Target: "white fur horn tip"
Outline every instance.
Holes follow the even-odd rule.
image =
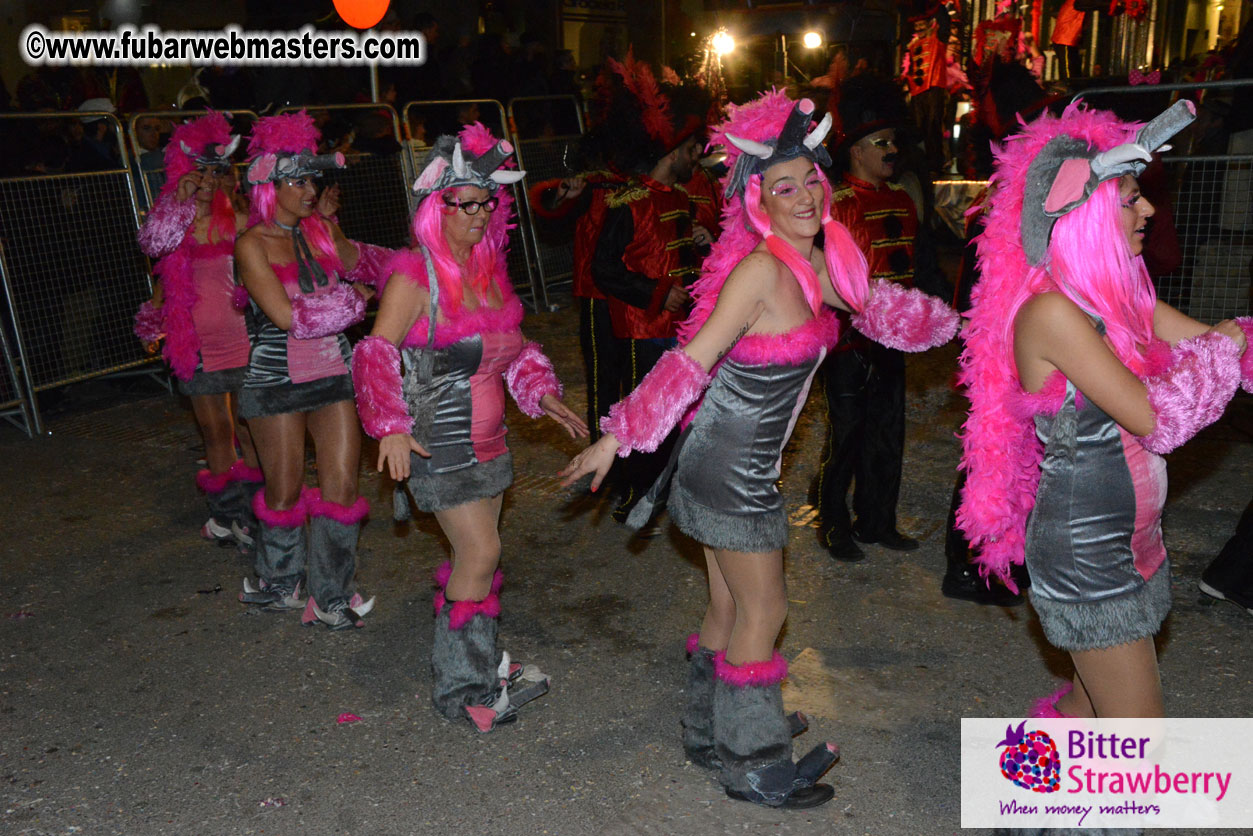
[[[726,135],[727,140],[744,153],[750,154],[761,159],[768,159],[774,154],[774,149],[762,143],[754,141],[749,139],[737,137],[728,133]]]
[[[241,140],[241,134],[232,134],[230,140],[222,154],[223,157],[230,157],[236,150]]]
[[[460,142],[458,141],[454,147],[452,159],[452,167],[455,174],[459,177],[464,177],[468,176],[468,169],[464,159]]]
[[[180,147],[183,153],[187,155],[192,157],[196,156],[196,152],[191,149],[186,143],[185,141],[180,140]]]
[[[504,185],[509,185],[521,181],[524,177],[526,172],[519,170],[507,170],[501,169],[493,172],[489,175],[490,179],[497,183]]]
[[[803,141],[805,147],[812,150],[818,147],[823,141],[829,132],[832,126],[833,121],[830,111],[823,116],[823,117],[816,127],[807,135]]]

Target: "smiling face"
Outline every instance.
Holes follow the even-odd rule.
[[[458,188],[442,196],[436,195],[432,197],[445,201],[443,226],[445,238],[454,252],[472,247],[481,241],[492,214],[484,207],[477,207],[472,215],[467,213],[468,206],[457,208],[455,201],[463,203],[487,201],[491,194],[486,188],[466,185]]]
[[[312,216],[317,197],[317,193],[311,176],[279,180],[276,184],[276,220],[291,226],[294,221]]]
[[[1132,175],[1122,175],[1119,183],[1120,217],[1122,231],[1127,238],[1132,256],[1142,255],[1148,220],[1155,212],[1154,206],[1140,193],[1137,179]]]
[[[763,173],[761,203],[775,234],[792,240],[815,237],[821,228],[821,212],[823,196],[822,178],[811,161],[802,157],[772,166]]]

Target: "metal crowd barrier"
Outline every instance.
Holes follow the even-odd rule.
[[[22,382],[13,384],[29,411],[28,432],[44,432],[35,393],[91,378],[128,371],[152,372],[158,358],[148,356],[132,332],[133,313],[152,291],[147,260],[136,244],[138,208],[120,123],[111,113],[69,113],[0,114],[0,129],[11,130],[42,119],[81,120],[85,115],[107,119],[118,154],[113,168],[82,173],[46,174],[0,179],[0,222],[3,226],[3,249],[0,253],[0,274],[18,358],[5,357]]]
[[[520,97],[510,100],[508,107],[509,122],[514,127],[519,164],[527,171],[526,183],[531,183],[571,175],[566,164],[567,148],[580,140],[585,129],[579,101],[572,95]],[[568,225],[547,225],[538,223],[527,202],[525,210],[539,278],[538,287],[544,308],[549,308],[547,289],[573,280],[573,249],[572,228]]]
[[[456,100],[427,100],[410,102],[402,109],[403,121],[410,138],[407,144],[412,175],[407,182],[410,187],[420,171],[430,146],[438,135],[456,133],[463,125],[478,121],[498,136],[517,144],[508,126],[504,106],[495,99],[460,99]],[[516,225],[509,232],[508,273],[519,297],[535,311],[547,310],[547,297],[532,265],[534,258],[531,247],[530,218],[525,207],[526,190],[514,184],[511,188],[515,203]],[[525,167],[519,158],[519,167]],[[407,190],[412,199],[412,190]]]
[[[351,117],[355,127],[354,145],[360,148],[346,150],[347,166],[342,170],[326,172],[322,179],[322,187],[338,184],[341,190],[341,207],[338,214],[339,225],[348,238],[391,248],[405,247],[408,242],[408,210],[405,162],[398,117],[391,105],[375,103],[284,107],[279,113],[307,110],[315,117],[320,114]],[[368,130],[379,130],[373,136],[365,135]]]
[[[1169,206],[1159,206],[1156,223],[1161,224],[1169,210],[1177,237],[1181,261],[1177,269],[1154,278],[1161,299],[1207,324],[1249,313],[1253,264],[1253,130],[1229,134],[1223,143],[1211,120],[1199,121],[1171,142],[1183,154],[1169,153],[1161,157],[1167,173]],[[1213,82],[1093,88],[1084,91],[1080,96],[1096,105],[1134,114],[1137,118],[1149,118],[1181,93],[1201,100],[1203,109],[1235,92],[1253,93],[1253,80],[1226,80]],[[1227,110],[1226,105],[1211,112]]]

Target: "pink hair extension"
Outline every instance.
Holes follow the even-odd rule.
[[[358,253],[358,258],[354,267],[343,276],[346,281],[363,283],[371,286],[381,293],[390,275],[385,269],[395,251],[379,246],[363,242],[353,241]]]
[[[342,505],[323,498],[320,489],[312,488],[307,490],[302,498],[310,517],[322,517],[330,519],[344,525],[351,525],[361,522],[369,514],[369,504],[365,497],[360,496],[350,505]]]
[[[198,363],[201,343],[192,318],[192,312],[198,297],[192,273],[191,249],[195,241],[189,234],[175,250],[164,257],[154,267],[154,273],[160,280],[164,294],[162,309],[165,338],[162,353],[175,377],[183,381],[192,379]]]
[[[161,188],[162,195],[175,192],[182,177],[196,169],[195,160],[209,144],[226,145],[230,144],[231,130],[226,115],[215,111],[210,111],[204,115],[175,127],[164,150],[164,167],[166,179]],[[195,153],[191,157],[182,151],[183,142]]]
[[[231,473],[234,480],[242,482],[256,483],[260,483],[264,482],[264,476],[261,469],[251,467],[242,459],[238,459],[231,465]]]
[[[634,450],[653,453],[683,416],[689,406],[702,394],[713,378],[698,362],[679,347],[666,351],[633,392],[611,407],[609,414],[601,419],[601,430],[606,433],[612,433],[621,445],[617,455],[624,457]]]
[[[207,237],[209,241],[229,242],[233,245],[236,235],[236,215],[235,210],[226,192],[219,188],[215,190],[210,203],[210,223]]]
[[[813,267],[791,244],[775,235],[771,229],[769,219],[761,203],[761,175],[753,175],[747,182],[744,194],[745,215],[749,222],[765,242],[770,253],[784,263],[796,278],[812,311],[816,313],[822,306],[822,296],[816,273]]]
[[[272,510],[265,504],[265,490],[260,490],[254,495],[252,504],[254,513],[259,520],[272,527],[281,528],[296,528],[302,526],[307,516],[305,501],[306,496],[303,490],[301,497],[290,509],[282,510]]]
[[[507,368],[504,377],[508,390],[523,414],[533,418],[543,417],[545,413],[540,406],[541,399],[546,395],[551,394],[560,399],[563,393],[562,385],[556,375],[552,362],[544,353],[539,343],[528,341]]]
[[[831,217],[832,192],[829,180],[822,174],[822,184],[824,196],[822,210],[822,226],[824,233],[824,255],[829,277],[837,293],[854,312],[861,311],[865,306],[869,291],[868,279],[869,269],[865,255],[845,226]]]
[[[1247,316],[1238,318],[1234,321],[1240,326],[1246,337],[1246,348],[1241,356],[1240,368],[1241,372],[1241,386],[1245,392],[1253,393],[1253,352],[1248,348],[1253,345],[1253,317]]]
[[[197,487],[202,491],[209,494],[222,493],[234,479],[230,469],[221,473],[214,473],[207,469],[202,469],[197,472],[196,479]]]
[[[851,323],[857,330],[885,346],[907,352],[918,352],[947,343],[956,334],[960,320],[957,314],[945,301],[916,289],[880,279],[875,282],[874,292],[861,310],[852,317]]]
[[[196,210],[194,198],[179,202],[173,193],[162,194],[146,217],[143,225],[137,235],[138,244],[145,254],[153,258],[163,257],[174,251],[183,241],[195,219]]]
[[[725,651],[720,651],[714,656],[715,674],[717,679],[738,688],[769,686],[777,684],[786,678],[788,667],[787,661],[778,651],[774,652],[771,659],[767,661],[748,662],[738,665],[727,662],[725,658]]]
[[[821,350],[835,345],[839,337],[840,321],[834,311],[824,308],[804,324],[784,334],[750,334],[741,338],[727,354],[727,358],[749,365],[766,365],[770,364],[801,365],[816,357]]]
[[[269,225],[273,223],[276,206],[276,191],[274,182],[265,182],[252,185],[248,193],[249,201],[249,225],[254,225],[258,223]]]
[[[403,385],[400,368],[399,350],[385,337],[370,335],[361,340],[354,349],[351,367],[357,407],[365,432],[376,440],[392,434],[411,434],[414,421],[403,396]]]
[[[696,653],[700,647],[700,634],[694,632],[687,637],[686,642],[686,653],[690,656]]]
[[[365,314],[365,299],[348,284],[338,283],[327,292],[314,295],[308,294],[298,294],[292,300],[290,334],[298,339],[312,339],[340,333],[348,327],[362,320]]]
[[[1180,341],[1174,348],[1175,361],[1168,371],[1145,381],[1149,401],[1157,418],[1154,431],[1140,439],[1145,449],[1163,455],[1180,446],[1202,429],[1220,418],[1241,380],[1241,360],[1236,342],[1217,332],[1208,332],[1198,336]]]
[[[148,343],[158,341],[164,334],[163,315],[162,308],[152,306],[151,300],[147,300],[141,304],[134,317],[133,333],[143,342]]]

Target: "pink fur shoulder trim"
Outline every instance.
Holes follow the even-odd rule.
[[[742,688],[756,686],[767,686],[779,683],[786,678],[788,667],[786,659],[776,650],[769,661],[750,662],[738,665],[727,662],[725,658],[725,651],[720,651],[714,656],[715,674],[718,679],[733,686]]]
[[[801,325],[787,332],[776,334],[750,334],[740,339],[727,354],[727,358],[748,365],[802,365],[817,356],[824,349],[831,349],[838,342],[840,322],[834,311],[824,307],[818,314]]]
[[[443,348],[470,337],[484,333],[508,333],[520,327],[524,313],[522,305],[515,295],[510,294],[501,308],[480,307],[472,310],[462,309],[450,319],[438,319],[436,325],[436,333],[433,348]],[[429,318],[424,316],[415,323],[401,344],[403,348],[426,346],[429,327]]]

